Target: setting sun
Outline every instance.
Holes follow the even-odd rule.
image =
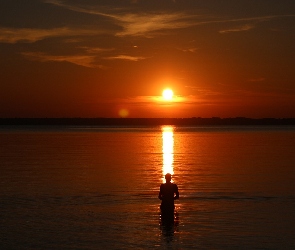
[[[174,95],[173,91],[170,89],[164,89],[162,93],[163,99],[168,101],[173,99],[173,95]]]

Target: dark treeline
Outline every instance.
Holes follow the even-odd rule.
[[[207,118],[193,117],[191,118],[0,118],[0,125],[40,125],[75,126],[147,126],[170,125],[185,126],[220,125],[286,125],[295,125],[295,118],[269,118],[257,119],[240,117],[232,118],[221,118],[217,117]]]

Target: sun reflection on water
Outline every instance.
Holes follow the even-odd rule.
[[[162,128],[162,140],[163,144],[162,148],[163,156],[163,183],[165,182],[165,178],[164,177],[166,173],[174,174],[173,168],[174,154],[174,146],[173,127],[171,126],[165,126],[163,127]]]

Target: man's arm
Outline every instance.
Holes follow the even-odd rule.
[[[159,193],[158,197],[161,201],[162,199],[162,192],[161,188],[162,190],[162,186],[161,184]]]
[[[160,191],[159,194],[158,198],[161,200],[162,200],[162,195]]]

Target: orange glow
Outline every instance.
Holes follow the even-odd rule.
[[[164,89],[162,93],[162,95],[163,99],[167,101],[171,101],[173,98],[174,94],[172,90],[168,88],[166,89]]]
[[[42,1],[31,10],[30,5],[22,5],[22,12],[30,25],[7,25],[3,23],[0,27],[0,51],[6,52],[0,58],[0,118],[71,118],[75,117],[88,118],[153,118],[168,117],[182,118],[199,117],[208,118],[212,117],[295,118],[295,96],[294,49],[290,37],[293,32],[295,15],[290,13],[290,7],[294,1],[280,1],[280,11],[275,1],[260,1],[254,15],[244,11],[237,12],[236,8],[247,9],[253,7],[250,1],[235,1],[235,8],[231,7],[231,1],[219,1],[221,8],[215,9],[214,1],[144,1],[144,5],[139,4],[138,0],[121,1],[121,8],[114,8],[113,1],[73,1],[52,0]],[[12,1],[0,1],[1,19],[17,24],[22,22],[22,15],[9,15],[14,6]],[[50,15],[56,18],[47,18],[45,22],[38,22],[46,8],[50,8]],[[100,22],[96,20],[93,9],[102,9],[106,12],[94,12],[105,20]],[[66,20],[61,26],[56,26],[56,20]],[[181,2],[181,10],[179,3],[172,6],[170,2]],[[266,16],[265,9],[274,14]],[[75,9],[75,20],[71,15]]]
[[[163,144],[162,148],[163,156],[163,182],[165,182],[165,178],[164,177],[166,173],[174,174],[173,168],[174,154],[174,144],[173,131],[173,127],[171,126],[166,126],[162,127],[162,138]]]
[[[129,111],[126,109],[120,109],[119,112],[119,116],[123,118],[128,116],[129,115]]]

